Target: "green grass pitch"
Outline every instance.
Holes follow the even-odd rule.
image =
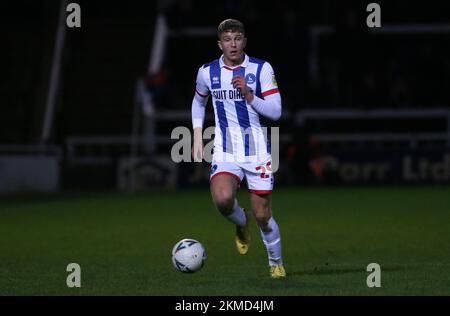
[[[278,189],[274,192],[273,209],[281,230],[284,260],[288,278],[284,280],[269,279],[266,253],[254,219],[251,224],[252,244],[248,254],[243,256],[236,252],[233,239],[234,227],[214,209],[208,189],[170,192],[151,192],[130,194],[102,193],[53,195],[23,198],[2,196],[0,200],[0,295],[247,295],[251,296],[268,295],[450,295],[450,187],[392,188],[360,188],[314,189],[302,188]],[[171,262],[171,249],[177,241],[187,237],[198,239],[206,248],[207,260],[203,270],[193,274],[184,274],[175,270]],[[81,265],[81,288],[66,287],[67,265],[73,262]],[[381,288],[367,288],[366,281],[369,274],[365,267],[373,262],[381,265]],[[249,207],[249,194],[244,190],[238,194],[242,206]]]

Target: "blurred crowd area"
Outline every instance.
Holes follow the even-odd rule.
[[[86,179],[92,180],[92,172],[102,172],[98,178],[110,186],[115,183],[119,160],[130,155],[131,134],[138,138],[144,134],[144,118],[136,116],[138,82],[142,82],[155,101],[155,130],[159,139],[167,140],[175,126],[191,127],[190,111],[198,68],[220,56],[215,31],[219,23],[227,18],[237,18],[245,24],[248,41],[246,54],[269,61],[275,70],[283,101],[284,116],[279,124],[282,136],[287,136],[280,150],[280,164],[285,167],[280,173],[285,182],[298,182],[297,174],[306,183],[327,179],[320,162],[327,151],[321,142],[311,136],[315,132],[327,133],[396,132],[441,132],[449,129],[446,117],[429,120],[412,119],[373,121],[363,119],[337,122],[323,121],[301,126],[296,121],[296,111],[312,109],[380,109],[449,108],[450,66],[450,18],[445,1],[418,2],[389,0],[376,2],[381,6],[381,29],[369,29],[366,24],[368,1],[339,1],[331,0],[307,1],[229,0],[205,1],[197,0],[135,1],[115,3],[105,0],[77,0],[81,8],[81,28],[64,28],[64,43],[60,58],[50,138],[42,142],[44,119],[48,104],[59,18],[63,8],[59,0],[19,0],[2,2],[0,9],[8,14],[1,19],[5,26],[0,29],[2,48],[0,87],[0,144],[53,145],[62,150],[62,173],[78,179],[74,183],[86,184]],[[162,60],[162,67],[156,72],[148,73],[154,42],[157,17],[162,14],[166,17],[170,35]],[[107,161],[102,165],[81,165],[77,170],[70,158],[70,139],[81,138],[107,138],[107,144],[79,147],[77,158],[89,157]],[[166,155],[171,151],[166,141],[158,145],[156,153]],[[209,169],[188,164],[186,176],[195,168],[200,175]],[[186,30],[200,31],[203,36],[186,36]],[[209,106],[206,126],[212,124],[212,110]],[[362,154],[368,148],[360,147]],[[179,179],[192,179],[181,175]]]
[[[148,89],[154,93],[157,110],[174,109],[189,111],[194,91],[197,71],[200,66],[221,56],[214,35],[196,37],[180,35],[169,37],[160,72],[147,74],[153,42],[156,18],[159,13],[165,14],[172,35],[193,28],[207,28],[213,31],[222,20],[232,17],[245,22],[248,41],[246,51],[249,55],[269,61],[274,68],[282,95],[284,109],[292,111],[308,108],[378,108],[449,107],[447,88],[450,82],[450,19],[443,0],[420,3],[408,1],[380,1],[382,30],[395,26],[407,26],[404,33],[392,33],[369,30],[366,25],[366,6],[370,1],[284,1],[224,0],[211,2],[198,0],[142,1],[115,4],[105,0],[90,1],[78,0],[82,11],[82,25],[80,29],[66,29],[54,119],[54,131],[51,142],[62,145],[69,135],[113,134],[118,135],[129,134],[132,128],[132,109],[135,99],[136,81],[144,77]],[[60,4],[57,0],[19,1],[1,3],[8,15],[3,20],[8,27],[1,28],[4,58],[0,59],[3,74],[1,78],[0,141],[4,143],[35,143],[39,140],[47,97]],[[432,33],[408,32],[408,27],[418,26],[432,26],[438,27]],[[327,29],[312,39],[312,30],[319,25]]]
[[[175,30],[188,27],[215,27],[224,18],[232,16],[243,21],[247,29],[248,45],[246,51],[249,55],[270,61],[275,70],[282,94],[284,109],[319,108],[356,108],[360,109],[381,108],[440,107],[449,106],[447,88],[450,82],[450,19],[438,4],[425,8],[421,5],[403,5],[398,1],[380,2],[383,31],[369,29],[366,25],[366,8],[368,1],[341,3],[325,1],[303,3],[299,2],[290,3],[262,1],[255,5],[255,1],[225,1],[208,9],[208,14],[199,17],[198,13],[204,11],[204,4],[196,1],[173,1],[166,11],[170,27]],[[169,42],[169,49],[158,96],[160,108],[184,108],[192,95],[195,76],[198,67],[220,56],[214,38],[194,38],[180,37]],[[313,38],[313,32],[319,26],[326,27]],[[431,32],[424,32],[431,26],[435,29]],[[399,26],[404,27],[402,31],[398,31]]]

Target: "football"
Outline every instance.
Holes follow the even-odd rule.
[[[172,251],[172,261],[175,268],[180,271],[186,273],[193,273],[200,270],[203,266],[206,259],[206,255],[205,250],[203,246],[199,241],[192,239],[183,239],[175,244]]]

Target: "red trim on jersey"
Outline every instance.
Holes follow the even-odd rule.
[[[215,176],[225,174],[231,176],[238,181],[238,185],[241,181],[240,177],[230,172],[225,172],[225,171],[223,172],[219,172],[213,175],[210,180],[211,181]]]
[[[232,71],[241,69],[241,66],[239,66],[235,68],[231,68],[227,66],[223,66],[225,69],[230,70]]]
[[[200,93],[196,88],[195,91],[195,92],[201,96],[202,97],[206,97],[210,94],[203,95],[205,94]]]
[[[251,193],[262,195],[269,194],[273,193],[272,192],[272,190],[257,190],[249,189],[248,191]]]
[[[262,96],[265,97],[272,94],[279,93],[279,89],[278,88],[274,88],[276,89],[273,89],[266,91],[262,93]]]

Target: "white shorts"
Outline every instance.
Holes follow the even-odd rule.
[[[235,178],[238,182],[239,185],[245,176],[249,192],[259,194],[271,194],[273,189],[274,181],[274,177],[271,168],[271,161],[269,157],[267,161],[260,163],[247,162],[243,163],[231,162],[217,162],[213,161],[211,164],[210,180],[216,176],[222,174],[227,174]]]

